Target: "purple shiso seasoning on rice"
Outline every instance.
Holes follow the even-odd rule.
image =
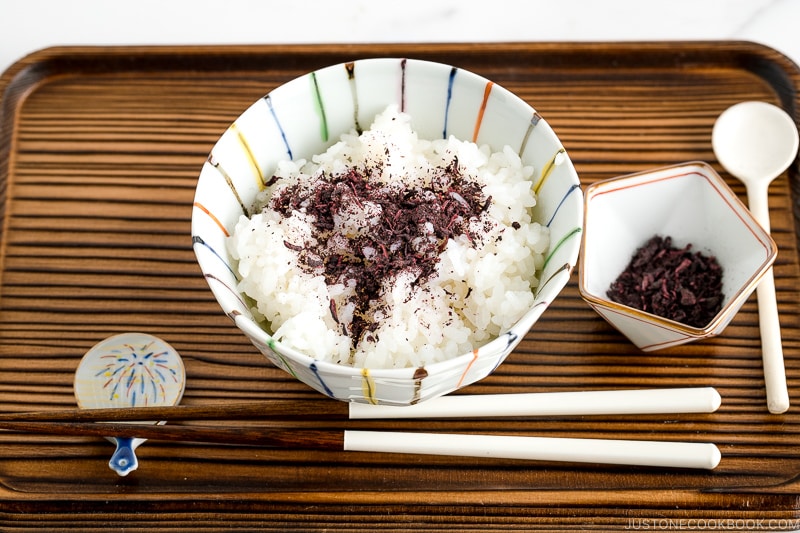
[[[307,160],[281,161],[264,191],[258,196],[253,217],[242,216],[227,244],[241,279],[239,288],[254,301],[253,312],[277,340],[316,359],[358,367],[397,368],[424,366],[469,352],[507,330],[531,307],[549,241],[548,230],[530,217],[536,201],[532,182],[533,168],[525,165],[509,146],[498,152],[453,137],[431,141],[419,139],[411,127],[409,116],[390,106],[360,135],[352,131],[326,151]]]

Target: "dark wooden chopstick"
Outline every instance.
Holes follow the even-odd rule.
[[[87,422],[49,422],[3,421],[0,425],[0,430],[47,435],[70,436],[139,438],[168,441],[261,446],[270,447],[304,449],[342,449],[344,432],[339,430],[293,429],[281,429],[258,427],[229,427],[139,424]]]
[[[244,403],[230,403],[198,406],[186,405],[151,407],[110,408],[96,409],[66,409],[43,411],[8,413],[0,413],[0,423],[16,421],[37,422],[101,422],[185,420],[290,419],[304,419],[348,420],[348,404],[328,399],[312,400],[303,400],[268,400]]]

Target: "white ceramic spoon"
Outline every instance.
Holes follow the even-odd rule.
[[[180,403],[185,387],[185,372],[183,363],[179,355],[169,344],[154,336],[141,333],[125,333],[107,338],[94,346],[83,357],[76,371],[74,385],[74,392],[79,407],[87,409],[156,406],[171,406]],[[135,450],[146,439],[107,437],[110,441],[116,444],[116,450],[109,462],[109,467],[122,477],[139,468]]]
[[[712,136],[712,146],[718,161],[729,173],[743,182],[746,187],[750,211],[766,231],[770,231],[768,199],[768,188],[771,181],[782,173],[794,160],[798,151],[798,129],[792,118],[777,106],[759,101],[749,101],[734,105],[721,114],[714,126]],[[787,388],[773,273],[771,268],[764,276],[757,288],[763,364],[769,412],[776,414],[786,412],[790,404]]]

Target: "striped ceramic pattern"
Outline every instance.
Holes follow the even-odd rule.
[[[525,102],[493,82],[457,67],[419,60],[387,58],[355,61],[325,68],[287,82],[254,103],[222,135],[203,166],[196,191],[192,221],[192,243],[203,274],[224,311],[271,362],[322,393],[341,400],[393,404],[409,404],[450,392],[489,375],[510,353],[568,281],[578,255],[583,217],[583,199],[578,178],[567,153],[546,121]],[[500,150],[506,144],[518,151],[524,163],[533,166],[538,173],[534,184],[539,200],[533,216],[551,229],[551,243],[533,308],[507,333],[468,354],[422,368],[394,369],[360,369],[314,360],[273,340],[253,319],[245,296],[238,292],[236,272],[227,255],[225,241],[241,214],[250,215],[250,206],[280,160],[305,158],[324,151],[344,133],[364,130],[389,103],[412,116],[412,126],[421,138],[434,139],[452,135]]]

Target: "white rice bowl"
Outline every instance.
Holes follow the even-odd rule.
[[[368,58],[313,69],[267,92],[236,118],[214,144],[200,172],[193,203],[191,232],[192,246],[202,275],[222,312],[273,365],[322,394],[341,401],[408,406],[461,389],[492,374],[528,334],[569,281],[578,257],[583,223],[583,196],[576,170],[553,128],[527,102],[490,80],[457,66],[409,58]],[[436,257],[436,263],[401,263],[395,275],[391,240],[361,246],[364,268],[384,268],[364,281],[393,276],[386,291],[374,282],[364,293],[384,302],[371,308],[352,298],[353,279],[333,279],[330,260],[320,273],[311,258],[319,244],[307,239],[307,228],[321,242],[319,212],[291,213],[279,204],[278,217],[255,209],[292,180],[312,186],[315,173],[350,152],[360,157],[369,153],[355,133],[365,131],[391,105],[411,117],[412,134],[405,118],[387,127],[395,143],[379,180],[398,179],[410,167],[414,180],[425,180],[417,167],[436,164],[426,160],[433,154],[458,153],[460,167],[471,169],[487,186],[456,187],[471,208],[460,212],[468,220],[477,213],[492,220],[488,227],[465,224],[446,235],[438,230],[450,223],[451,207],[439,211],[430,236],[423,216],[436,211],[416,212],[415,238],[403,245],[401,257]],[[348,235],[358,233],[397,208],[395,203],[345,202],[344,216],[324,212],[324,222]],[[245,228],[256,213],[289,239],[259,228],[248,233]],[[431,193],[440,200],[449,189],[436,189]],[[393,313],[364,313],[388,308],[393,303]],[[474,248],[464,234],[484,245]],[[489,236],[504,237],[498,247]],[[421,291],[407,289],[427,282]],[[349,333],[359,340],[352,348]],[[381,181],[379,187],[399,187]],[[418,155],[400,156],[407,149]],[[480,203],[479,194],[493,201]]]
[[[423,140],[412,130],[410,117],[390,105],[363,134],[352,132],[311,160],[284,161],[278,164],[270,185],[256,197],[257,208],[252,216],[242,215],[226,245],[241,280],[237,288],[254,302],[251,312],[279,342],[317,360],[363,368],[396,368],[423,367],[470,352],[511,328],[534,305],[534,296],[550,242],[548,229],[532,219],[531,210],[536,204],[533,167],[523,164],[518,154],[507,146],[495,153],[487,146],[454,138]],[[490,201],[486,209],[468,222],[472,232],[484,236],[477,241],[464,233],[448,239],[435,264],[435,273],[418,285],[414,269],[400,271],[383,280],[380,297],[384,303],[370,317],[373,329],[356,343],[347,333],[353,317],[353,283],[328,283],[320,271],[301,267],[299,250],[284,243],[310,243],[326,247],[312,236],[313,210],[296,210],[287,218],[269,207],[269,201],[277,191],[299,183],[314,184],[321,176],[340,173],[349,167],[369,166],[383,160],[383,172],[369,176],[377,185],[430,187],[433,173],[456,159],[462,175],[479,184]],[[336,222],[339,236],[367,232],[371,224],[378,223],[381,207],[366,202],[344,205]],[[339,310],[334,318],[330,306]],[[337,245],[347,248],[346,239]],[[366,256],[377,251],[365,250]]]

